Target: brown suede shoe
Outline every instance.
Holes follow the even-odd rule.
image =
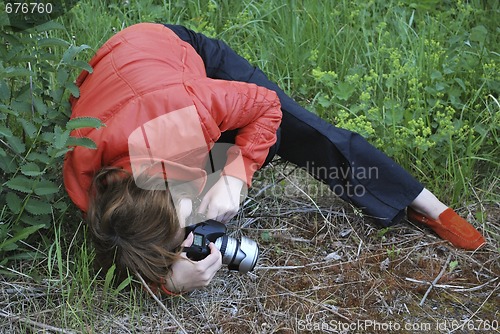
[[[440,214],[439,218],[436,220],[429,218],[409,207],[407,208],[407,216],[410,221],[423,224],[429,227],[439,236],[443,239],[447,240],[456,247],[468,250],[475,250],[483,246],[486,242],[483,236],[468,222],[457,214],[453,209],[449,208]]]

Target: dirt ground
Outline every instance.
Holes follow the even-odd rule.
[[[244,333],[417,333],[421,332],[442,333],[499,333],[500,278],[499,244],[500,220],[499,202],[456,209],[479,227],[479,222],[474,218],[479,210],[485,213],[483,220],[489,245],[476,252],[458,250],[432,233],[429,229],[405,221],[400,225],[385,229],[376,226],[372,220],[338,199],[325,187],[305,176],[296,184],[297,171],[290,173],[278,168],[277,179],[273,185],[254,185],[258,191],[252,193],[239,220],[239,228],[232,227],[235,237],[241,234],[259,241],[261,252],[260,260],[254,271],[244,276],[223,269],[208,288],[191,293],[186,299],[166,302],[173,305],[174,314],[189,332]],[[185,314],[193,315],[188,322]],[[278,175],[288,175],[282,181]]]
[[[177,297],[162,296],[158,299],[144,297],[145,291],[140,287],[120,293],[111,303],[103,306],[102,290],[94,291],[90,300],[65,305],[62,298],[58,306],[58,291],[41,288],[28,300],[8,293],[5,287],[22,286],[22,282],[4,284],[0,296],[5,297],[0,309],[13,314],[25,315],[36,323],[28,323],[20,319],[0,320],[0,327],[6,333],[19,333],[19,328],[31,328],[33,333],[245,333],[499,333],[500,278],[499,243],[500,227],[500,203],[480,203],[456,209],[486,235],[488,245],[475,252],[458,250],[439,238],[426,228],[408,222],[386,229],[377,227],[372,219],[334,196],[328,189],[301,172],[278,165],[261,181],[257,178],[241,213],[229,227],[232,237],[239,238],[242,234],[259,242],[260,258],[255,269],[244,275],[222,268],[208,287]],[[76,314],[78,319],[88,319],[86,324],[58,317],[61,308],[66,308],[65,314]],[[40,324],[50,324],[49,329]]]

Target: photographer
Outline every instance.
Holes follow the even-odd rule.
[[[210,243],[211,254],[199,261],[190,261],[180,246],[192,245],[193,234],[185,234],[186,219],[196,213],[226,223],[238,212],[241,193],[251,185],[253,175],[276,155],[305,169],[316,178],[324,182],[343,199],[357,206],[383,226],[389,226],[400,222],[408,212],[409,219],[429,226],[440,236],[458,247],[474,250],[486,242],[477,230],[440,201],[402,168],[356,133],[335,127],[301,107],[260,71],[234,52],[222,41],[211,39],[180,26],[143,23],[124,29],[105,43],[90,62],[94,72],[84,72],[79,76],[80,98],[72,98],[72,117],[96,117],[106,124],[104,128],[73,131],[72,136],[92,138],[97,144],[97,150],[77,147],[66,155],[64,167],[65,186],[72,200],[84,212],[96,248],[98,264],[106,269],[114,263],[119,274],[139,273],[151,284],[161,285],[165,293],[189,291],[207,285],[221,266],[221,252]],[[213,147],[222,143],[229,143],[219,173],[212,160]],[[372,168],[380,171],[369,179],[363,172]],[[202,199],[197,207],[193,207],[195,198]],[[364,189],[354,193],[348,189]]]

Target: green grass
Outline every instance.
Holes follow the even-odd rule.
[[[499,273],[498,254],[500,224],[498,220],[499,186],[500,73],[499,54],[499,4],[495,1],[340,1],[253,1],[81,0],[71,11],[57,20],[66,28],[46,33],[78,45],[89,45],[91,49],[79,54],[79,59],[88,60],[94,51],[117,31],[137,22],[178,23],[224,41],[264,71],[286,91],[311,111],[340,126],[359,132],[409,170],[439,197],[457,208],[485,230],[490,247],[476,256],[453,250],[462,277],[449,274],[450,284],[469,283],[468,287],[483,283]],[[498,293],[494,282],[472,295],[441,290],[423,308],[416,306],[421,300],[417,287],[405,285],[404,278],[415,270],[415,278],[432,281],[439,268],[443,254],[439,242],[427,236],[417,238],[412,229],[388,230],[379,238],[355,211],[323,194],[312,197],[281,198],[266,195],[260,199],[276,212],[299,212],[277,218],[267,218],[268,211],[255,202],[239,217],[256,216],[262,219],[246,232],[256,239],[265,234],[262,267],[298,265],[300,271],[259,271],[244,278],[221,271],[210,288],[194,293],[186,298],[162,300],[170,311],[164,311],[137,285],[127,281],[113,285],[111,272],[102,279],[92,270],[92,251],[74,208],[55,212],[49,228],[19,250],[13,260],[2,265],[2,293],[7,303],[0,303],[0,329],[7,333],[28,332],[34,328],[88,333],[107,332],[175,332],[177,318],[191,332],[261,332],[291,333],[297,329],[297,323],[287,319],[304,319],[311,315],[324,320],[336,319],[329,306],[338,306],[340,313],[351,318],[387,320],[387,312],[406,315],[414,320],[444,316],[448,319],[461,319],[452,306],[469,316],[475,311],[486,320],[492,321]],[[342,261],[338,267],[308,268],[307,262],[319,262],[341,243]],[[10,206],[1,202],[0,221],[12,221]],[[380,273],[379,264],[390,253],[391,271]],[[296,206],[296,198],[308,205],[313,202],[311,211],[303,214]],[[24,259],[22,249],[38,248],[35,259]],[[338,239],[338,233],[351,227],[357,232],[347,239]],[[60,59],[66,49],[54,47],[54,59]],[[378,309],[373,306],[385,297],[390,305]],[[331,202],[346,212],[345,216],[331,211]],[[473,269],[483,274],[481,280],[473,281]],[[399,302],[409,306],[409,315],[397,307]],[[315,244],[307,242],[290,242],[290,238],[314,240]],[[313,181],[301,179],[296,183],[300,188]],[[389,282],[387,289],[374,284],[379,280]],[[422,250],[419,239],[431,245]],[[335,295],[323,293],[325,284]],[[322,228],[324,217],[332,220]],[[320,207],[321,215],[310,214]],[[443,311],[436,314],[434,303]],[[419,264],[427,260],[420,272]],[[16,221],[22,223],[20,212]]]

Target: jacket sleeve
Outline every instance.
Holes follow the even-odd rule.
[[[214,122],[221,132],[232,130],[237,130],[235,145],[228,150],[226,163],[223,173],[244,180],[250,187],[253,175],[263,164],[269,152],[269,148],[276,142],[276,133],[281,121],[282,115],[280,102],[278,96],[274,91],[253,84],[233,81],[216,80],[208,78],[202,78],[185,82],[186,90],[191,94],[200,116],[202,124],[207,125]],[[244,168],[238,162],[241,155]]]

